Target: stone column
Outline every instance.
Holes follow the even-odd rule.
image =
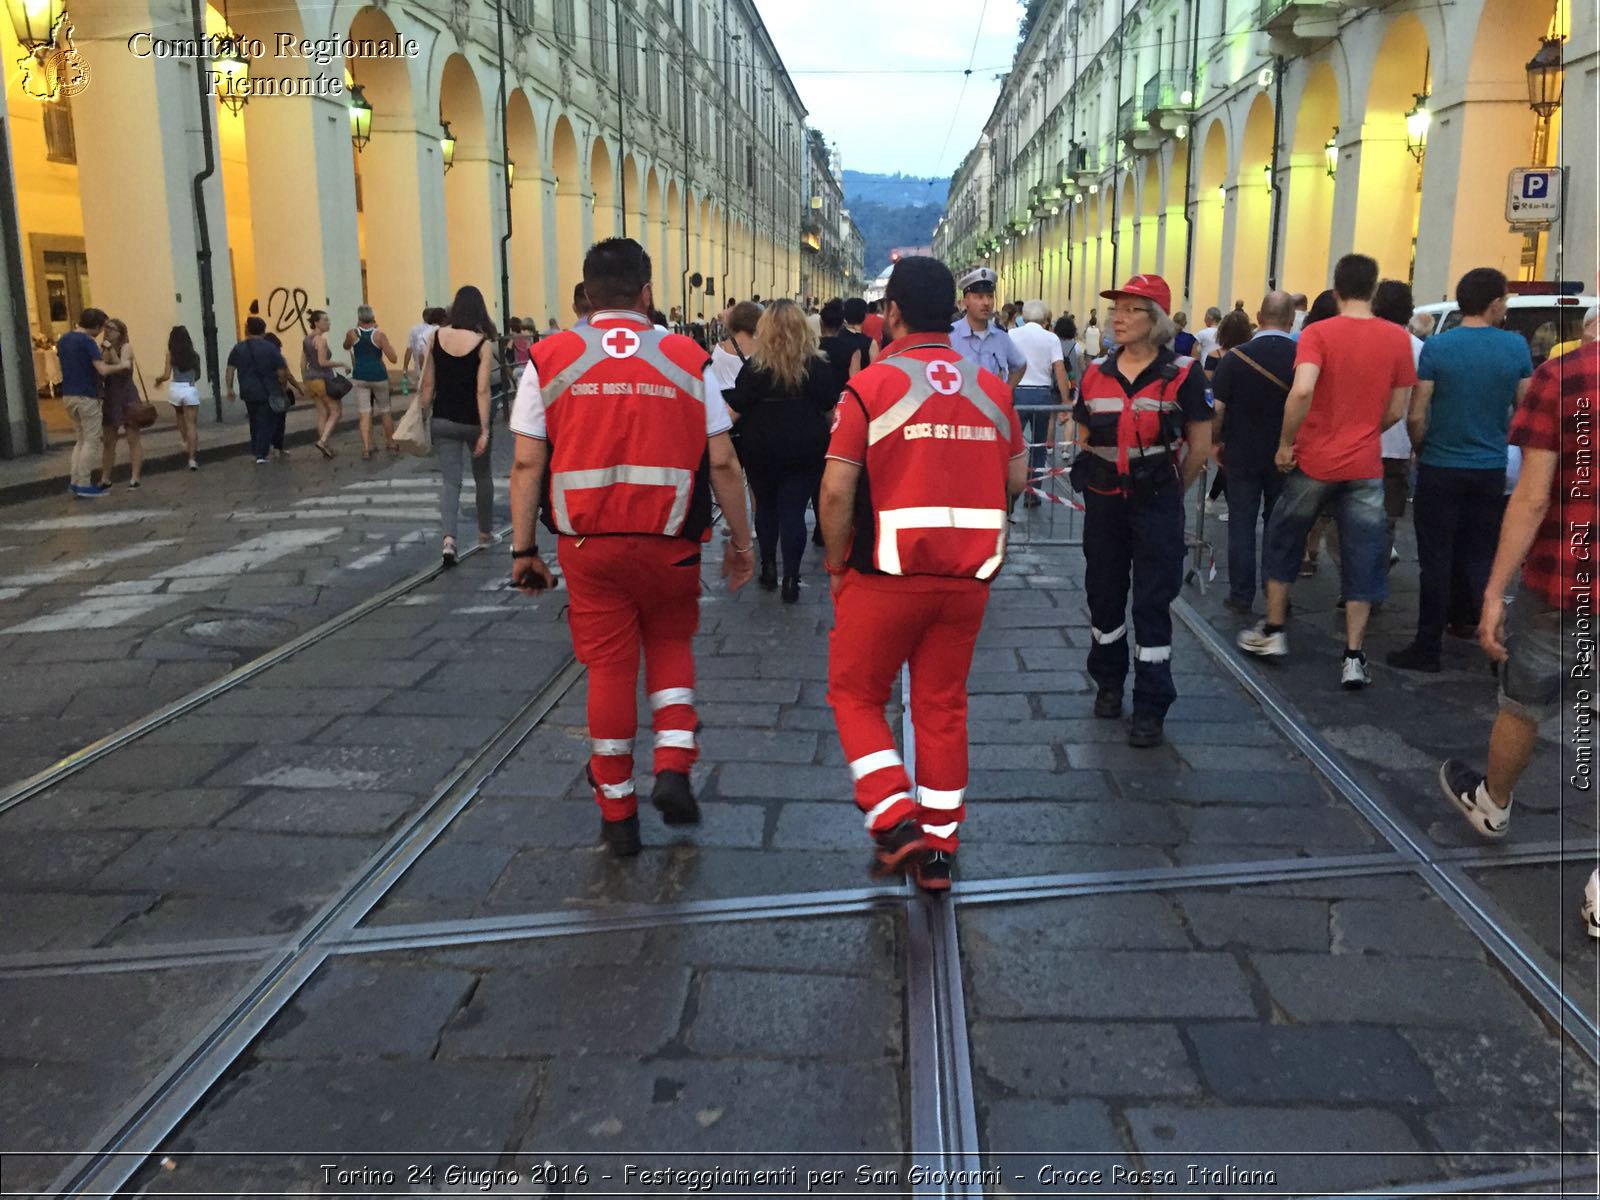
[[[335,323],[352,321],[361,295],[360,258],[350,124],[345,95],[307,98],[263,98],[249,104],[244,113],[257,296],[269,328],[282,336],[293,368],[298,373],[298,339],[304,336],[303,308],[329,310]],[[387,315],[390,327],[416,319],[413,313]]]
[[[375,114],[371,139],[361,156],[367,295],[380,321],[391,328],[408,328],[424,305],[447,305],[451,299],[449,245],[453,231],[448,228],[441,154],[436,129],[419,130],[409,115]],[[354,313],[333,312],[334,332],[353,323]]]

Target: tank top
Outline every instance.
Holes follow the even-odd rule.
[[[376,345],[374,336],[380,331],[375,327],[369,329],[357,328],[357,336],[352,348],[352,378],[367,382],[384,381],[389,377],[382,360],[382,353]]]
[[[326,380],[332,377],[334,373],[331,367],[325,368],[319,365],[319,353],[316,344],[316,333],[303,337],[303,378],[309,380]]]
[[[185,370],[173,367],[171,374],[170,382],[178,384],[194,384],[197,380],[198,370]]]
[[[436,332],[429,355],[433,365],[435,393],[431,416],[476,428],[481,425],[477,402],[477,379],[480,351],[485,339],[480,338],[466,354],[458,356],[450,353],[441,343]]]

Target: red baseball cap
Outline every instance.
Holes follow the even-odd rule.
[[[1135,297],[1152,301],[1164,315],[1171,315],[1171,291],[1169,285],[1161,276],[1152,274],[1141,274],[1131,277],[1122,289],[1111,289],[1099,293],[1104,298],[1115,300],[1125,297]]]

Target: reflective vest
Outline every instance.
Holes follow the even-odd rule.
[[[704,540],[709,534],[711,513],[703,372],[708,362],[704,349],[686,337],[659,331],[645,321],[606,319],[543,339],[532,348],[531,362],[540,380],[550,454],[543,514],[546,525],[557,533],[580,536],[647,534]]]
[[[1152,379],[1130,396],[1125,390],[1116,368],[1116,351],[1087,365],[1080,387],[1080,400],[1088,410],[1088,436],[1081,450],[1099,459],[1106,466],[1089,477],[1097,486],[1117,487],[1133,473],[1132,460],[1168,456],[1173,467],[1184,440],[1184,419],[1178,393],[1190,370],[1198,369],[1193,358],[1176,357],[1164,364]]]
[[[893,575],[925,575],[988,580],[1004,561],[1008,513],[1007,474],[1012,442],[1013,410],[1005,383],[942,344],[933,358],[910,357],[917,345],[878,360],[852,378],[841,401],[862,406],[868,429],[866,459],[857,495],[856,531],[849,562],[858,569]]]

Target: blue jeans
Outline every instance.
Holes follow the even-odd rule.
[[[1049,447],[1044,445],[1050,421],[1055,414],[1049,411],[1037,410],[1017,413],[1026,443],[1030,444],[1028,452],[1030,481],[1039,486],[1040,473],[1048,462]],[[1059,395],[1053,386],[1017,386],[1013,391],[1013,401],[1015,408],[1059,404]]]
[[[249,443],[253,457],[259,460],[267,459],[273,447],[274,437],[278,427],[279,415],[273,412],[268,402],[264,400],[257,402],[245,401],[250,433]]]
[[[1412,512],[1417,535],[1420,582],[1416,644],[1437,655],[1451,611],[1459,605],[1470,613],[1485,590],[1498,543],[1504,506],[1505,469],[1480,470],[1419,465]]]
[[[1266,528],[1262,567],[1267,580],[1291,585],[1298,576],[1308,534],[1324,505],[1329,506],[1336,520],[1341,545],[1340,566],[1343,597],[1348,601],[1378,603],[1387,598],[1387,537],[1383,478],[1330,481],[1317,480],[1296,469],[1288,475]]]
[[[1253,603],[1257,579],[1257,517],[1259,512],[1263,526],[1269,525],[1276,502],[1283,489],[1285,476],[1273,470],[1269,475],[1240,477],[1235,471],[1225,474],[1229,518],[1228,537],[1229,598],[1245,606]]]

